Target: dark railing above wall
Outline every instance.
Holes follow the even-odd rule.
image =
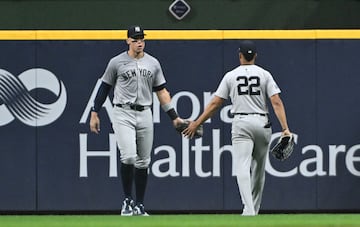
[[[210,0],[185,0],[192,9],[182,20],[176,19],[169,11],[169,7],[173,2],[173,0],[166,1],[162,0],[143,1],[139,0],[89,0],[85,1],[81,0],[30,0],[24,1],[0,0],[0,29],[75,29],[124,29],[134,24],[139,24],[148,29],[269,29],[356,29],[360,27],[360,0],[297,0],[293,1],[279,0]]]

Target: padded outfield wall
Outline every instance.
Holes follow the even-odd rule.
[[[238,46],[241,39],[252,39],[257,43],[259,54],[257,63],[271,71],[283,92],[281,96],[287,109],[289,125],[296,137],[296,147],[293,155],[287,162],[280,162],[269,156],[262,211],[359,211],[360,164],[359,99],[360,71],[359,66],[360,30],[253,30],[169,31],[150,29],[147,33],[146,50],[160,60],[176,107],[181,117],[195,119],[206,106],[224,74],[238,65]],[[111,95],[106,101],[100,113],[102,121],[100,136],[89,133],[89,114],[96,87],[109,59],[126,49],[125,30],[97,31],[62,31],[29,30],[25,31],[0,31],[0,183],[0,212],[27,211],[33,212],[48,211],[116,211],[121,208],[122,192],[119,171],[119,155],[111,126]],[[230,132],[229,102],[204,125],[204,135],[203,139],[189,140],[178,135],[155,99],[153,107],[155,130],[155,136],[146,202],[147,209],[158,212],[175,211],[239,211],[242,207],[234,176]],[[280,128],[271,109],[271,119],[273,123],[273,142],[279,137]]]

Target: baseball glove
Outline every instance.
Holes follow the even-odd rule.
[[[292,135],[290,136],[284,136],[280,137],[279,141],[275,145],[270,151],[273,156],[277,159],[281,161],[283,161],[287,159],[292,153],[294,149],[294,140]]]
[[[175,128],[178,133],[179,131],[180,135],[183,131],[184,130],[189,126],[190,122],[191,121],[185,120],[181,123],[177,124]],[[194,138],[199,138],[203,136],[203,125],[200,125],[197,129],[195,133]]]

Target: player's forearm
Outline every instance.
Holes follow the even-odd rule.
[[[195,122],[198,126],[202,124],[208,119],[214,115],[214,114],[222,104],[223,100],[220,98],[216,96],[215,96],[207,106],[204,111]]]
[[[107,84],[104,82],[102,82],[97,92],[96,96],[94,100],[94,106],[93,104],[92,111],[95,112],[99,112],[102,106],[105,101],[108,94],[111,88],[111,85]]]
[[[278,101],[273,103],[273,105],[274,111],[278,119],[283,131],[289,128],[287,122],[287,120],[284,106],[281,100],[279,99]]]
[[[169,93],[166,88],[165,88],[161,90],[156,92],[158,98],[161,105],[163,105],[171,103],[171,97]]]
[[[275,112],[278,119],[281,125],[282,129],[282,131],[289,129],[287,122],[285,111],[283,108],[282,110],[276,111]]]
[[[205,109],[205,110],[199,117],[195,122],[196,125],[199,126],[202,124],[214,114],[215,111],[216,110],[211,107],[211,110],[209,105],[209,109]]]
[[[161,90],[156,92],[158,98],[162,108],[168,115],[172,121],[173,121],[179,118],[179,117],[177,113],[172,105],[171,101],[171,97],[169,93],[166,88],[165,88]]]

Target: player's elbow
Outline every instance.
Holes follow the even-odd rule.
[[[161,104],[163,104],[167,103],[170,99],[171,95],[170,97],[170,94],[166,88],[164,88],[156,92],[158,98]]]
[[[211,105],[216,109],[217,109],[223,104],[224,100],[224,99],[215,95],[211,101],[210,104]]]
[[[277,94],[272,96],[271,95],[270,100],[272,105],[274,109],[282,108],[283,106],[282,100],[281,99],[279,95]]]

